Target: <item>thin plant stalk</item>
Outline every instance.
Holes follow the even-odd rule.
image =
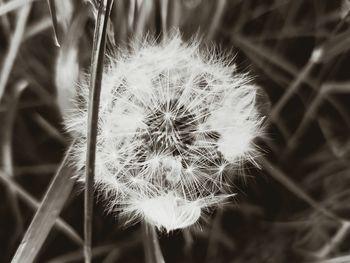
[[[1,144],[2,160],[1,160],[4,171],[5,174],[13,179],[14,174],[13,163],[13,159],[12,138],[14,127],[16,112],[18,108],[18,102],[23,90],[27,87],[28,83],[25,81],[20,81],[14,88],[12,97],[7,110],[6,115],[3,121],[3,124],[6,128],[2,130],[3,139]],[[8,192],[9,198],[16,222],[18,234],[21,234],[23,230],[23,222],[21,213],[15,190],[9,184]],[[13,236],[16,238],[16,235]]]
[[[10,0],[12,1],[8,1],[1,4],[0,9],[0,16],[2,16],[6,14],[22,7],[29,4],[30,3],[37,0]]]
[[[148,263],[165,263],[165,261],[162,254],[157,235],[155,228],[155,227],[142,221],[143,238],[145,257],[145,262]]]
[[[322,259],[329,255],[341,242],[345,239],[349,231],[350,227],[350,222],[344,221],[346,222],[343,222],[332,238],[315,254],[315,257],[319,259]]]
[[[58,29],[57,14],[56,9],[55,0],[47,0],[47,1],[49,8],[51,16],[52,21],[52,25],[54,33],[54,37],[55,43],[57,46],[60,46],[60,43],[58,35]]]
[[[272,177],[283,185],[298,197],[303,200],[315,209],[324,215],[335,220],[339,222],[343,222],[346,221],[335,214],[331,211],[327,209],[316,201],[310,196],[305,192],[302,189],[280,170],[268,160],[265,158],[261,158],[260,164],[262,165],[262,166]]]
[[[6,174],[4,173],[0,170],[0,181],[2,181],[7,185],[12,188],[12,189],[24,203],[26,203],[30,208],[34,210],[38,210],[40,206],[40,203],[29,193],[18,184]],[[82,239],[76,231],[65,221],[61,218],[57,218],[55,223],[55,227],[56,227],[76,244],[82,247],[83,243]]]
[[[100,101],[100,95],[101,89],[104,57],[107,31],[108,20],[113,2],[113,0],[102,0],[100,4],[97,17],[94,35],[91,65],[90,88],[90,100],[88,116],[88,129],[86,163],[86,177],[84,199],[84,236],[85,240],[84,245],[84,255],[86,263],[91,263],[92,230],[93,205],[94,197],[93,199],[94,192],[93,188],[94,184],[95,160],[96,156],[97,129],[98,123],[98,112]]]
[[[21,43],[27,22],[31,8],[32,3],[30,2],[25,5],[18,11],[17,22],[15,30],[13,36],[10,41],[8,45],[9,49],[4,59],[4,62],[0,74],[0,100],[4,93],[6,86],[8,80],[13,66]]]
[[[215,35],[220,24],[223,14],[225,10],[226,2],[226,0],[219,0],[212,20],[206,38],[208,40],[212,40]]]
[[[29,263],[33,262],[38,255],[42,246],[43,246],[47,237],[59,216],[59,215],[72,191],[75,181],[71,178],[72,170],[68,165],[68,158],[71,148],[70,148],[61,164],[44,197],[42,202],[24,236],[12,260],[12,263],[20,263],[24,262]]]

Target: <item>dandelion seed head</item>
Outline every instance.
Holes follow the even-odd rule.
[[[228,166],[237,165],[244,159],[253,160],[256,152],[253,139],[259,135],[261,128],[261,119],[255,105],[256,86],[252,85],[247,75],[235,72],[233,67],[224,59],[213,55],[209,52],[201,52],[197,40],[185,44],[177,33],[169,39],[161,44],[149,41],[131,51],[121,50],[109,55],[103,74],[103,83],[99,113],[95,174],[96,187],[106,193],[114,193],[109,200],[109,207],[119,209],[132,220],[145,220],[159,228],[168,231],[187,227],[198,221],[204,209],[218,204],[230,196],[223,192],[224,173]],[[67,129],[72,132],[77,139],[73,154],[77,167],[82,170],[85,164],[87,127],[88,91],[88,75],[83,75],[78,90],[80,94],[75,103],[76,107],[65,121]]]

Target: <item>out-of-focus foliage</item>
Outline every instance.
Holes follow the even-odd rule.
[[[350,262],[349,208],[350,200],[350,106],[350,55],[349,1],[297,0],[217,0],[117,0],[114,4],[108,29],[107,53],[115,45],[127,47],[132,39],[141,40],[145,35],[159,36],[159,41],[174,28],[179,28],[185,40],[195,35],[201,37],[204,45],[216,45],[219,49],[236,56],[235,62],[241,72],[251,71],[261,88],[261,107],[269,122],[265,137],[257,142],[263,151],[259,169],[248,166],[231,180],[239,191],[235,202],[206,215],[200,225],[184,232],[176,231],[159,238],[166,262],[339,262]],[[0,262],[10,262],[38,206],[29,200],[41,200],[71,139],[62,128],[61,104],[65,97],[74,96],[73,86],[77,69],[87,71],[90,64],[94,23],[98,1],[55,0],[58,23],[58,37],[61,47],[55,46],[50,13],[46,1],[0,0],[0,7],[0,143],[1,161],[0,182]],[[122,219],[107,214],[99,201],[103,199],[97,196],[97,204],[94,212],[93,253],[97,262],[142,262],[143,255],[139,225],[125,229],[120,228]],[[81,248],[61,228],[54,228],[41,249],[37,262],[83,262]],[[60,215],[60,220],[74,229],[82,237],[83,205],[81,186],[77,186]],[[57,81],[56,74],[60,70],[67,75],[66,79]]]

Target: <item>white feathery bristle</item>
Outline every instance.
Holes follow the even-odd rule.
[[[96,187],[107,194],[112,193],[109,199],[109,208],[120,210],[132,221],[143,219],[159,228],[168,231],[187,227],[198,221],[204,209],[216,205],[231,195],[224,194],[226,169],[239,166],[242,160],[254,160],[256,152],[253,141],[260,133],[262,119],[256,110],[255,99],[257,87],[251,84],[247,75],[235,72],[233,66],[223,58],[212,55],[209,51],[201,52],[197,40],[185,44],[177,33],[160,44],[150,41],[135,46],[132,51],[120,50],[109,55],[104,71],[99,116],[96,158]],[[76,107],[66,119],[65,123],[67,128],[77,139],[72,157],[80,170],[84,169],[86,146],[88,98],[89,92],[88,75],[82,75],[78,89],[79,97],[75,102]]]
[[[172,230],[183,228],[187,227],[197,222],[200,217],[201,213],[201,207],[197,201],[189,201],[180,197],[177,197],[174,193],[170,192],[160,196],[154,197],[148,199],[144,198],[135,202],[134,206],[131,205],[146,221],[154,225],[160,229],[164,229],[168,232]]]

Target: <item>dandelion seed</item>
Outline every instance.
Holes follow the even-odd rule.
[[[104,70],[98,128],[98,139],[96,157],[96,188],[107,193],[114,193],[109,200],[110,207],[123,213],[132,221],[145,220],[159,228],[169,231],[190,226],[197,222],[204,210],[221,202],[230,195],[224,192],[225,176],[227,167],[240,165],[242,160],[253,160],[256,152],[253,139],[259,135],[261,130],[261,119],[255,106],[256,87],[251,84],[248,75],[236,73],[234,67],[225,60],[200,51],[198,42],[184,43],[176,33],[174,36],[160,44],[149,42],[135,48],[131,51],[121,50],[110,56]],[[79,170],[84,168],[86,146],[88,89],[88,77],[83,76],[79,88],[79,98],[76,102],[76,107],[66,119],[66,127],[79,139],[74,149],[74,158]]]
[[[136,213],[140,213],[140,216],[149,222],[159,228],[164,228],[168,231],[176,229],[183,228],[187,227],[195,223],[199,218],[201,214],[201,208],[198,202],[194,201],[190,201],[177,196],[171,192],[166,193],[166,194],[152,198],[139,200],[134,200],[134,207],[131,205],[130,207],[134,209]]]

